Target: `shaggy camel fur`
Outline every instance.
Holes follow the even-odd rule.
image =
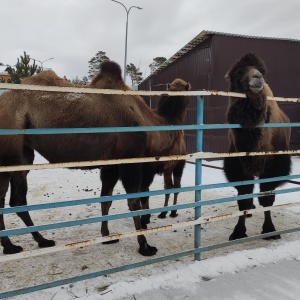
[[[267,100],[267,96],[273,96],[272,91],[266,83],[264,77],[266,72],[264,64],[255,54],[249,53],[244,56],[231,67],[226,76],[230,83],[229,92],[246,93],[246,99],[241,98],[231,97],[227,113],[227,121],[231,124],[240,124],[242,129],[229,129],[229,137],[230,143],[229,152],[274,151],[285,150],[289,150],[290,128],[257,128],[258,125],[262,125],[268,123],[289,123],[289,119],[278,106],[276,101]],[[224,171],[228,181],[232,182],[248,180],[253,180],[255,176],[261,179],[289,175],[291,166],[291,160],[289,155],[269,155],[265,156],[227,157],[224,161]],[[234,240],[246,237],[245,215],[238,218],[239,219],[229,239]],[[270,212],[266,210],[262,233],[269,233],[275,231]],[[278,181],[274,182],[260,183],[260,191],[263,192],[273,190],[284,183],[284,181]],[[259,196],[259,204],[265,207],[272,206],[275,200],[275,195]],[[253,208],[253,198],[238,201],[239,210],[247,210]],[[252,194],[254,185],[250,183],[250,185],[236,186],[239,195]],[[274,235],[268,239],[279,239],[280,235]]]
[[[9,91],[0,96],[0,128],[7,129],[92,127],[159,126],[169,124],[165,119],[152,112],[141,97],[125,95],[80,94],[31,91]],[[9,165],[32,164],[35,150],[52,163],[90,160],[128,158],[166,155],[172,147],[176,135],[171,132],[129,132],[127,133],[104,133],[53,135],[26,135],[0,136],[0,165],[5,166]],[[11,183],[11,189],[10,206],[27,205],[27,171],[0,173],[0,208],[4,208],[4,202],[9,183]],[[116,63],[107,61],[102,64],[100,73],[93,80],[89,87],[127,90],[129,89],[122,79],[120,66]],[[121,180],[127,193],[138,192],[140,187],[142,164],[118,165]],[[154,255],[157,251],[156,247],[149,246],[144,235],[139,235],[138,240],[140,253],[145,256]],[[13,244],[8,237],[1,237],[1,243],[5,254],[17,253],[23,251],[21,247]],[[49,247],[55,245],[54,241],[45,239],[39,232],[32,232],[33,237],[40,247]],[[34,225],[28,212],[16,213],[28,227]],[[139,199],[128,199],[128,206],[132,212],[141,208]],[[38,74],[25,81],[29,84],[36,84],[44,74]],[[142,229],[140,216],[133,217],[136,230]],[[181,110],[174,111],[180,119],[184,114],[186,106],[179,103]],[[0,231],[5,229],[3,215],[0,215]],[[109,232],[106,225],[102,224],[102,233],[105,237]],[[66,81],[53,78],[59,81],[61,86],[70,85]],[[108,195],[109,191],[102,191],[102,195]],[[101,212],[105,215],[105,209]]]
[[[164,174],[165,188],[180,187],[180,183],[183,171],[185,165],[185,161],[168,161],[170,162],[146,163],[142,164],[142,176],[140,190],[142,192],[149,191],[149,187],[153,181],[155,174]],[[158,105],[157,114],[167,122],[166,124],[179,125],[183,123],[185,115],[185,112],[188,101],[184,96],[163,96],[160,100]],[[108,190],[110,196],[120,176],[118,166],[108,166],[101,169],[102,190],[101,195],[106,194]],[[175,155],[186,154],[183,132],[179,131],[168,132],[173,136],[173,140],[172,145],[166,153],[165,151],[165,155]],[[168,90],[173,91],[184,91],[190,89],[190,84],[180,79],[175,79],[172,83],[168,85]],[[143,229],[147,229],[147,224],[150,223],[150,214],[141,216],[141,224]],[[149,209],[149,196],[141,198],[142,209]],[[165,202],[166,207],[168,204],[168,200],[170,195],[166,195]],[[177,197],[178,193],[176,193],[174,197],[174,204],[177,204]],[[103,210],[107,215],[109,210],[105,211],[105,208],[109,209],[109,207],[102,207]],[[171,216],[176,217],[177,215],[176,211],[173,211]],[[101,228],[106,231],[106,222],[103,222],[104,226]],[[172,180],[172,173],[174,177],[174,186]],[[166,217],[162,215],[168,212],[162,212],[161,217]],[[105,231],[101,233],[105,235]]]

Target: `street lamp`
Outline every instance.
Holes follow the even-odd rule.
[[[124,80],[126,83],[126,72],[127,56],[127,46],[128,30],[128,16],[131,9],[132,8],[136,8],[141,10],[142,9],[141,7],[133,6],[131,6],[128,10],[126,7],[123,3],[120,2],[115,0],[110,0],[117,3],[118,3],[124,7],[126,11],[126,29],[125,46],[125,51],[124,68]]]
[[[38,59],[31,58],[29,59],[37,61],[41,63],[41,69],[43,72],[43,63],[50,60],[54,59],[54,57],[52,57],[43,61],[38,60]]]

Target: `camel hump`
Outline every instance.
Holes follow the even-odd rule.
[[[121,67],[116,62],[107,60],[107,61],[102,62],[100,65],[100,71],[92,80],[89,86],[92,88],[105,89],[114,89],[129,90],[130,88],[124,83],[121,72]]]
[[[23,84],[35,85],[48,86],[68,87],[74,87],[75,85],[68,81],[63,79],[58,76],[57,76],[55,72],[51,70],[46,70],[32,76],[25,78],[21,80]]]
[[[100,65],[100,74],[107,73],[113,78],[116,80],[122,80],[121,68],[119,64],[113,61],[110,61],[109,60],[102,62]]]
[[[171,82],[173,83],[168,83],[167,89],[170,91],[187,91],[191,89],[191,84],[179,78],[176,79]]]

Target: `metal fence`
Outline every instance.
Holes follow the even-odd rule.
[[[48,87],[22,85],[0,84],[0,89],[37,90],[54,92],[91,93],[139,95],[159,95],[163,94],[195,96],[197,103],[197,123],[193,125],[165,126],[102,128],[62,128],[17,130],[13,129],[0,129],[0,135],[67,134],[110,132],[124,132],[172,130],[196,130],[197,134],[196,143],[197,152],[192,154],[160,157],[150,157],[134,159],[119,159],[107,161],[102,160],[72,163],[25,165],[19,166],[0,166],[0,172],[61,168],[122,164],[129,163],[161,161],[187,159],[195,159],[196,163],[195,174],[195,185],[176,189],[153,191],[109,196],[63,202],[48,203],[23,206],[0,209],[0,214],[10,214],[25,211],[34,211],[55,208],[81,205],[141,197],[193,191],[195,193],[194,202],[165,207],[130,212],[121,214],[90,218],[22,228],[1,230],[0,237],[23,234],[31,232],[75,226],[150,214],[171,210],[194,208],[194,220],[165,226],[108,236],[75,243],[62,245],[0,257],[0,263],[14,260],[57,252],[58,256],[60,251],[74,249],[111,240],[135,236],[142,234],[149,234],[194,225],[194,248],[183,252],[160,257],[151,258],[143,261],[64,279],[6,292],[0,293],[0,299],[79,281],[86,280],[113,273],[191,255],[198,261],[202,252],[275,235],[299,231],[300,227],[293,228],[203,247],[201,243],[201,224],[227,219],[245,214],[245,212],[236,212],[229,214],[212,217],[201,217],[201,206],[223,203],[266,195],[288,193],[300,191],[300,187],[290,188],[217,199],[202,201],[200,192],[210,189],[274,181],[299,179],[300,174],[273,178],[252,180],[243,182],[221,183],[206,185],[202,184],[202,159],[221,158],[232,156],[274,155],[283,154],[299,154],[300,151],[257,152],[225,153],[208,153],[202,152],[203,130],[237,128],[241,125],[223,124],[203,124],[204,96],[211,95],[233,96],[245,98],[244,94],[210,91],[169,92],[137,91],[125,91]],[[259,212],[298,205],[300,202],[264,208],[259,208],[246,211],[251,214]],[[259,127],[299,127],[300,123],[293,123],[283,124],[271,123]],[[300,99],[288,98],[269,97],[268,99],[279,101],[299,102]]]

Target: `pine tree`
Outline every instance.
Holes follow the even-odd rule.
[[[17,60],[17,64],[13,67],[9,66],[4,70],[9,73],[10,77],[11,78],[7,81],[10,83],[14,83],[18,84],[21,83],[21,79],[27,77],[31,76],[41,71],[39,67],[35,64],[35,59],[32,65],[30,65],[30,56],[25,53],[27,52],[24,52],[24,56],[21,55]]]
[[[83,76],[82,81],[82,85],[87,85],[89,81],[87,76]]]
[[[104,61],[108,60],[110,59],[106,56],[106,52],[100,51],[98,51],[94,57],[88,62],[89,64],[89,69],[88,74],[89,72],[88,78],[91,79],[98,73],[99,73],[100,69],[100,64]]]
[[[143,72],[140,72],[139,68],[137,68],[134,64],[130,63],[130,64],[126,66],[126,75],[127,73],[130,77],[132,82],[132,85],[137,84],[138,84],[143,80],[142,73]]]
[[[81,80],[77,75],[71,82],[78,85],[87,85],[88,83],[88,79],[85,75]]]
[[[155,57],[154,59],[153,57],[153,62],[149,65],[150,69],[151,74],[152,73],[161,65],[167,60],[165,57]]]

